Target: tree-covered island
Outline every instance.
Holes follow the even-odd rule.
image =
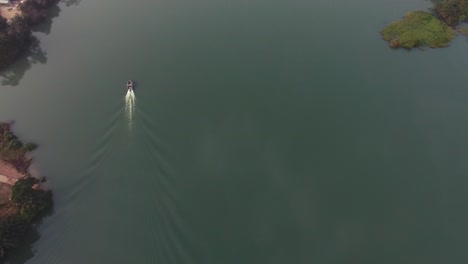
[[[432,48],[446,47],[451,40],[456,36],[458,32],[463,34],[467,31],[465,27],[460,27],[460,24],[468,21],[468,0],[440,0],[435,2],[433,7],[429,12],[421,11],[416,11],[410,12],[403,17],[402,20],[391,23],[384,28],[381,32],[383,39],[390,42],[389,43],[392,48],[402,47],[410,49],[417,47],[428,46]]]
[[[31,160],[27,155],[30,151],[34,150],[37,146],[32,143],[24,144],[10,131],[11,124],[7,123],[0,123],[0,263],[2,263],[9,251],[19,246],[25,234],[33,228],[32,223],[36,221],[48,210],[53,206],[52,195],[52,191],[41,188],[41,181],[31,176],[28,171]]]

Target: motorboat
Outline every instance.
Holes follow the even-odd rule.
[[[128,80],[127,83],[127,87],[128,91],[133,91],[133,81],[132,80]]]

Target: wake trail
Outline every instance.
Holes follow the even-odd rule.
[[[126,95],[125,98],[125,110],[128,121],[129,128],[131,131],[133,120],[133,115],[134,117],[136,99],[133,91],[132,90],[128,90]]]

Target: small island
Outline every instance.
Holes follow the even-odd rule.
[[[59,2],[56,0],[27,0],[10,2],[10,0],[6,0],[7,4],[0,3],[0,70],[2,70],[17,60],[21,54],[30,49],[37,43],[37,39],[32,34],[32,27],[40,23],[46,19],[48,15],[48,9]]]
[[[398,48],[400,47],[409,49],[419,47],[427,46],[433,48],[446,47],[451,40],[459,33],[464,34],[468,30],[464,27],[459,27],[460,24],[467,21],[468,17],[468,0],[442,0],[436,2],[430,12],[422,11],[416,11],[410,12],[404,16],[402,20],[391,23],[384,28],[381,32],[383,39],[387,41],[392,48]]]
[[[52,194],[51,190],[45,190],[41,184],[45,180],[32,177],[28,170],[31,163],[31,158],[27,155],[38,146],[33,143],[23,144],[11,131],[11,123],[0,123],[0,264],[9,251],[19,246],[24,235],[30,230],[34,228],[32,224],[40,218],[46,212],[53,207]]]

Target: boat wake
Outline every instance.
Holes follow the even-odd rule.
[[[133,128],[132,127],[132,124],[135,106],[136,99],[134,94],[133,90],[128,90],[126,95],[125,98],[125,109],[126,115],[128,119],[129,129]]]

